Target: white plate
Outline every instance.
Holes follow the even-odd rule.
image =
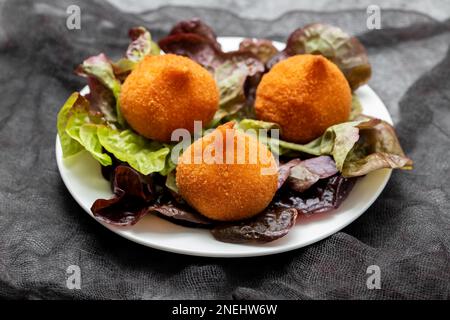
[[[268,255],[288,251],[309,245],[325,238],[337,232],[348,225],[360,216],[377,198],[383,190],[391,175],[391,169],[384,169],[373,172],[358,180],[351,193],[338,209],[330,213],[314,215],[310,217],[300,216],[296,225],[286,236],[276,241],[265,244],[235,244],[225,243],[215,240],[208,230],[190,228],[179,226],[158,217],[151,215],[146,216],[135,225],[130,227],[119,227],[102,223],[106,227],[116,233],[128,239],[146,246],[172,252],[191,255],[215,257],[244,257]],[[83,152],[63,161],[61,147],[57,136],[56,143],[56,155],[58,167],[62,178],[67,188],[73,197],[86,212],[93,217],[90,208],[94,201],[99,198],[110,198],[112,194],[109,183],[102,177],[99,164],[87,152]],[[384,120],[392,124],[392,120],[385,106],[378,96],[366,85],[359,88],[356,92],[362,104],[364,113]],[[225,51],[236,50],[242,38],[232,37],[220,37],[219,41]],[[281,43],[274,43],[280,50],[285,46]]]

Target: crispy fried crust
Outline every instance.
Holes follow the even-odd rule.
[[[225,142],[222,154],[223,164],[213,160],[214,153],[205,152],[205,149],[215,145],[218,130],[223,133],[222,137],[226,136],[225,130],[231,126],[227,124],[220,127],[212,133],[193,143],[181,156],[177,167],[176,180],[180,193],[187,202],[205,216],[212,219],[223,221],[233,221],[252,217],[265,209],[272,199],[277,189],[277,166],[272,154],[266,147],[258,142],[254,137],[238,132],[233,129],[229,130],[231,134]],[[204,155],[200,163],[194,163],[196,148]],[[245,157],[243,163],[238,163],[238,150],[242,150]],[[233,160],[231,164],[226,163],[227,157]],[[255,151],[257,155],[252,163],[251,154],[255,155]],[[261,171],[265,168],[269,171]]]
[[[120,96],[120,106],[124,117],[130,126],[136,131],[147,138],[166,142],[170,141],[172,131],[178,128],[184,128],[192,132],[194,128],[194,120],[199,120],[205,125],[211,121],[218,107],[219,97],[218,89],[214,79],[205,69],[195,62],[185,57],[168,54],[166,55],[145,57],[136,67],[127,78],[123,84]]]
[[[296,55],[278,63],[264,76],[257,89],[255,105],[255,109],[258,119],[277,123],[281,126],[283,139],[299,143],[306,143],[320,136],[329,126],[349,120],[351,108],[351,90],[344,76],[337,66],[322,56],[316,55]]]

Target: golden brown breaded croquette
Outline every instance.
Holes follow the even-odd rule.
[[[120,95],[120,108],[125,119],[132,128],[140,134],[148,138],[160,141],[169,142],[173,131],[178,128],[184,128],[193,133],[195,120],[201,121],[204,126],[210,122],[218,108],[219,94],[215,81],[208,71],[195,62],[185,57],[169,54],[157,56],[147,56],[141,61],[126,79],[122,87]]]
[[[223,221],[234,221],[249,218],[264,210],[272,199],[277,189],[277,165],[271,152],[254,137],[233,129],[233,123],[228,123],[219,127],[211,133],[196,141],[180,156],[176,174],[176,182],[181,196],[193,207],[205,216],[211,219]],[[222,138],[222,150],[218,145]]]
[[[306,143],[322,135],[327,128],[335,124],[348,121],[351,109],[351,90],[347,81],[338,67],[323,56],[306,54],[291,57],[276,64],[262,79],[257,89],[255,105],[255,111],[258,119],[279,124],[281,128],[281,137],[286,140],[298,143]]]

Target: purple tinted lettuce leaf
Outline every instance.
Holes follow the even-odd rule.
[[[278,171],[278,189],[280,189],[284,184],[289,177],[292,168],[301,163],[301,159],[297,158],[290,161],[279,166]]]
[[[275,55],[270,59],[266,62],[266,68],[269,70],[276,64],[281,61],[286,59],[291,56],[285,51],[287,50],[283,50]]]
[[[147,205],[156,198],[152,188],[152,181],[150,176],[145,176],[139,173],[135,170],[125,165],[119,165],[114,169],[113,186],[114,197],[110,199],[97,199],[91,207],[91,211],[98,220],[114,225],[125,226],[132,225],[138,222],[141,218],[147,214]]]
[[[302,161],[298,164],[290,168],[290,172],[288,180],[288,184],[291,189],[298,192],[303,192],[308,189],[320,179],[324,179],[330,177],[334,175],[338,172],[336,165],[332,158],[328,156],[321,156]]]
[[[97,199],[92,206],[91,210],[96,218],[100,221],[110,224],[120,226],[128,226],[136,224],[139,220],[147,214],[147,210],[144,203],[141,200],[128,197],[124,194],[119,194],[110,199]]]
[[[87,58],[82,64],[77,67],[75,71],[78,75],[86,77],[94,77],[110,90],[116,98],[120,90],[120,82],[116,79],[111,62],[102,52],[101,54]]]
[[[180,21],[173,27],[169,34],[169,35],[186,34],[195,34],[204,38],[208,39],[213,46],[219,50],[221,50],[221,45],[217,42],[216,35],[210,26],[209,26],[199,19],[194,17],[193,19]]]
[[[105,119],[109,122],[117,122],[117,117],[115,108],[116,106],[116,101],[113,93],[98,80],[93,77],[89,77],[88,79],[89,93],[85,96],[89,102],[91,109],[96,111],[101,112]]]
[[[132,168],[128,166],[122,165],[118,165],[115,170],[113,184],[113,190],[114,194],[118,194],[124,191],[128,197],[129,196],[141,199],[146,202],[151,201],[155,199],[155,195],[153,194],[152,187],[153,185],[151,177],[148,175],[146,176],[138,172]]]
[[[394,129],[391,125],[386,122],[381,120],[375,121],[366,116],[363,117],[370,121],[361,123],[359,134],[360,138],[349,153],[345,160],[342,171],[342,174],[347,177],[361,176],[381,168],[404,169],[409,170],[413,168],[413,161],[406,156],[401,146]]]
[[[250,52],[256,56],[261,62],[265,64],[276,55],[279,53],[278,49],[273,45],[272,41],[265,39],[253,39],[247,38],[242,41],[239,46],[239,51],[246,51]]]
[[[207,69],[216,78],[220,92],[220,107],[209,127],[214,127],[227,117],[236,117],[237,113],[241,111],[247,115],[252,114],[254,95],[256,88],[265,69],[264,63],[251,50],[247,50],[228,52],[223,52],[217,42],[214,32],[207,26],[197,19],[180,22],[175,26],[170,34],[159,41],[159,45],[165,52],[185,56],[195,61]]]
[[[297,216],[297,210],[291,208],[277,207],[270,207],[255,217],[249,220],[233,223],[222,224],[215,227],[210,231],[216,239],[223,242],[238,243],[247,243],[249,242],[264,243],[276,240],[286,235],[295,224]]]
[[[116,78],[113,65],[109,59],[102,53],[98,55],[90,57],[77,67],[75,71],[78,75],[89,78],[94,78],[99,82],[105,87],[109,89],[114,97],[115,101],[114,106],[115,116],[119,124],[124,125],[125,123],[120,111],[118,100],[120,95],[121,85],[120,81]],[[108,109],[109,115],[105,115],[112,119],[112,112]],[[98,86],[94,86],[94,90],[95,89],[100,91],[102,89]],[[94,85],[93,81],[91,84]],[[93,93],[96,94],[101,94],[99,93]]]
[[[214,221],[210,220],[198,213],[193,209],[185,205],[181,205],[175,201],[171,201],[165,204],[157,203],[150,206],[147,209],[149,213],[156,213],[161,217],[178,224],[191,227],[208,228],[212,227],[215,223]]]
[[[250,78],[264,71],[264,65],[258,60],[251,56],[247,56],[239,54],[226,55],[226,61],[216,68],[214,72],[214,76],[219,89],[220,98],[219,103],[219,109],[214,118],[210,126],[214,126],[221,120],[226,117],[233,116],[238,112],[249,102],[245,90],[246,81]]]
[[[129,30],[129,36],[132,41],[127,49],[126,54],[126,58],[134,62],[138,62],[142,60],[145,56],[150,55],[160,55],[160,50],[156,43],[152,41],[151,33],[143,27],[137,27]]]
[[[111,199],[99,199],[95,201],[91,208],[91,210],[97,219],[110,224],[122,226],[128,226],[136,223],[147,214],[152,213],[178,224],[193,227],[198,227],[207,228],[212,226],[213,222],[201,215],[191,208],[181,199],[176,199],[169,190],[164,185],[162,177],[155,175],[144,175],[125,164],[121,164],[118,160],[114,159],[114,170],[111,177],[111,167],[103,171],[104,175],[113,180],[111,185],[114,195]]]
[[[181,33],[179,34],[170,35],[160,40],[159,43],[160,48],[166,53],[170,53],[185,56],[197,62],[209,70],[213,70],[223,62],[220,60],[221,52],[209,39],[193,33]]]
[[[297,192],[291,189],[286,188],[277,194],[274,200],[274,205],[279,207],[290,208],[295,208],[299,214],[303,214],[308,215],[316,213],[323,213],[331,211],[338,208],[348,195],[356,182],[356,178],[345,178],[340,175],[336,175],[319,181],[313,186],[304,192]]]
[[[336,164],[336,168],[346,177],[360,176],[381,168],[412,169],[412,161],[406,157],[401,147],[393,127],[384,121],[364,116],[359,116],[355,121],[345,122],[329,127],[322,136],[304,145],[278,140],[281,154],[285,154],[289,151],[293,151],[302,152],[314,155],[328,155],[332,156]],[[268,139],[268,143],[273,143],[275,139]]]

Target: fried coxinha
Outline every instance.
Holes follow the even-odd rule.
[[[193,207],[201,213],[211,219],[223,221],[231,221],[240,220],[252,217],[264,210],[271,201],[277,189],[278,172],[275,160],[271,152],[254,137],[240,132],[233,128],[234,124],[230,122],[219,127],[209,134],[194,142],[182,155],[177,166],[176,182],[182,197]],[[204,152],[209,148],[213,152]],[[196,155],[200,156],[200,159],[195,159]]]
[[[234,124],[230,123],[219,127],[213,132],[194,142],[180,157],[176,173],[176,182],[181,196],[196,210],[210,219],[222,221],[234,221],[249,218],[264,210],[271,201],[277,190],[277,165],[271,152],[256,139],[233,129]],[[210,122],[218,108],[219,98],[216,83],[208,71],[195,62],[187,58],[171,54],[144,58],[125,80],[120,97],[121,110],[127,122],[138,133],[150,139],[166,142],[170,141],[171,134],[175,129],[183,128],[193,132],[194,121],[201,121],[204,125]],[[322,56],[304,55],[297,55],[279,63],[268,73],[264,76],[258,88],[255,107],[258,119],[279,123],[285,139],[295,142],[306,142],[318,137],[331,125],[346,121],[350,115],[351,97],[350,87],[341,71],[332,63]],[[247,162],[218,163],[204,157],[199,161],[194,161],[193,149],[198,148],[202,151],[214,144],[217,133],[222,133],[225,138],[227,129],[233,130],[232,137],[234,143],[223,142],[223,153],[244,154]],[[260,150],[256,162],[250,163],[249,150]],[[276,168],[269,174],[263,171],[266,166]],[[244,143],[236,143],[243,137]]]
[[[264,75],[257,89],[255,107],[257,117],[262,120],[279,124],[282,130],[282,138],[291,142],[306,143],[322,135],[326,129],[333,125],[347,121],[350,115],[352,98],[351,90],[347,80],[337,66],[324,57],[319,55],[304,54],[291,57],[276,64],[268,73]]]
[[[126,79],[123,85],[120,97],[121,111],[127,122],[133,129],[146,138],[170,143],[172,132],[179,128],[188,129],[192,134],[194,129],[194,121],[202,121],[205,125],[210,122],[218,108],[219,100],[219,91],[213,78],[208,71],[192,60],[178,55],[169,54],[156,56],[147,56],[137,66]]]

